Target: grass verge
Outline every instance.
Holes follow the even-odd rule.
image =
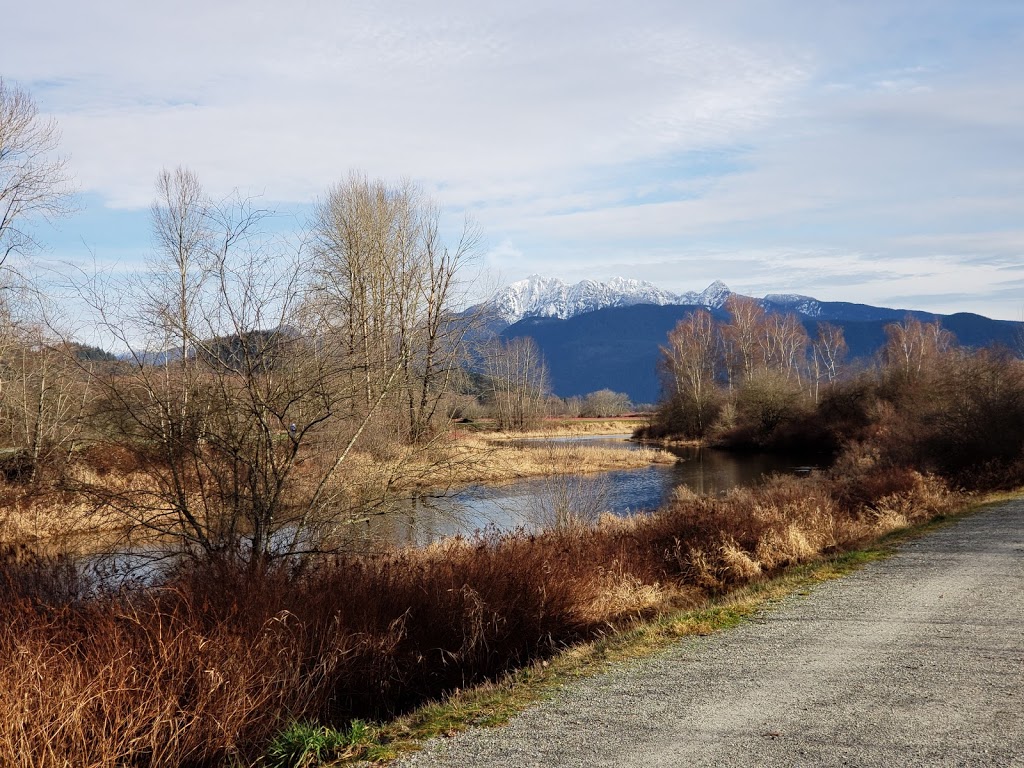
[[[741,586],[691,609],[665,612],[649,620],[612,630],[597,639],[572,646],[553,657],[508,674],[501,680],[457,692],[443,700],[429,703],[404,716],[374,727],[372,741],[327,765],[337,766],[387,762],[419,749],[427,739],[449,736],[469,728],[501,726],[531,705],[551,697],[562,685],[603,672],[612,664],[653,656],[684,637],[703,636],[734,627],[755,613],[794,595],[808,595],[817,584],[840,578],[897,552],[901,545],[978,512],[993,503],[1019,497],[1019,493],[991,494],[963,509],[888,533],[854,550],[791,567],[774,577]]]

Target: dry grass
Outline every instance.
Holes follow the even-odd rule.
[[[670,605],[694,604],[699,598],[700,593],[674,584],[646,583],[634,575],[614,566],[610,570],[598,572],[595,577],[596,581],[591,587],[593,594],[591,601],[579,606],[577,616],[590,625],[606,624],[618,625],[627,620],[647,618],[665,610]]]
[[[812,479],[808,481],[793,477],[777,477],[760,489],[736,489],[720,499],[697,497],[681,491],[663,516],[676,517],[676,524],[694,533],[678,544],[674,553],[682,568],[696,584],[717,591],[787,566],[811,561],[824,552],[840,550],[951,511],[962,500],[939,479],[907,470],[893,470],[870,467],[856,481],[848,476],[840,480]],[[862,489],[872,488],[874,493],[854,501],[848,494],[852,483]]]
[[[512,439],[598,435],[632,434],[634,430],[647,424],[649,420],[645,415],[635,417],[605,418],[554,418],[545,420],[538,429],[517,433],[496,431],[480,433],[495,439]]]
[[[110,521],[97,515],[93,504],[86,497],[53,486],[41,485],[6,484],[0,481],[0,542],[31,542],[53,553],[79,552],[90,547],[102,547],[110,538],[111,528]],[[111,484],[120,484],[142,481],[136,473],[108,478]],[[77,475],[95,474],[87,467],[75,467],[71,470]]]
[[[603,446],[592,446],[581,443],[568,444],[539,441],[535,443],[504,443],[477,437],[463,437],[447,448],[449,454],[432,478],[426,478],[425,485],[433,481],[434,488],[480,482],[500,482],[559,474],[574,474],[643,467],[655,463],[672,464],[677,460],[675,456],[663,450],[652,448],[643,448],[636,450]]]
[[[278,730],[294,718],[342,726],[352,718],[385,719],[454,692],[545,660],[568,645],[604,636],[610,629],[703,600],[876,537],[880,532],[949,511],[958,499],[933,477],[863,462],[856,477],[775,478],[763,487],[709,499],[682,492],[659,514],[571,527],[536,536],[510,535],[444,543],[422,550],[340,557],[294,569],[252,573],[226,562],[193,565],[156,586],[112,595],[93,595],[66,560],[36,557],[23,548],[0,552],[0,692],[0,766],[47,768],[54,766],[219,766],[229,759],[252,764]]]
[[[385,456],[354,451],[328,488],[339,509],[359,510],[361,505],[374,502],[385,492],[392,496],[427,490],[439,490],[475,483],[496,483],[531,477],[544,477],[643,467],[655,463],[673,463],[676,457],[658,449],[633,449],[539,442],[515,445],[473,436],[423,447],[396,447]],[[160,484],[151,469],[132,461],[130,456],[113,446],[106,452],[93,451],[70,464],[62,485],[0,484],[0,542],[35,542],[53,552],[106,551],[124,531],[125,520],[113,514],[98,514],[95,501],[69,488],[102,488],[105,494],[153,492]],[[296,493],[309,495],[305,475],[316,476],[319,457],[312,455],[303,459],[295,469]]]

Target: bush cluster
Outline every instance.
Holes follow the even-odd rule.
[[[836,457],[855,446],[875,452],[881,465],[941,475],[956,486],[976,490],[1017,487],[1024,481],[1024,363],[1005,350],[959,348],[947,340],[946,346],[912,367],[896,359],[818,387],[813,393],[799,387],[794,379],[776,371],[763,371],[739,382],[731,393],[719,388],[705,403],[706,426],[698,428],[693,404],[674,396],[665,398],[643,435],[649,438],[702,437],[710,444],[731,449],[779,450]]]

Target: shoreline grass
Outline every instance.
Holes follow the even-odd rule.
[[[553,417],[545,419],[532,429],[520,432],[507,432],[496,429],[486,421],[456,425],[459,431],[493,439],[506,439],[510,440],[551,437],[595,436],[602,435],[632,434],[637,428],[648,424],[651,418],[647,415],[615,417]]]
[[[472,435],[459,438],[420,455],[379,458],[363,453],[355,453],[338,482],[356,485],[390,487],[393,496],[450,490],[481,483],[498,485],[524,479],[640,468],[656,464],[673,464],[678,457],[657,447],[623,448],[589,445],[585,442],[568,444],[511,444],[499,438]],[[111,515],[97,516],[92,502],[59,486],[8,484],[0,483],[0,543],[29,542],[55,553],[70,553],[89,549],[100,550],[117,543],[120,531]],[[71,483],[100,483],[118,488],[143,488],[156,482],[142,467],[129,470],[107,467],[98,470],[84,458],[67,469]]]
[[[531,477],[542,477],[563,474],[581,474],[644,467],[653,464],[674,464],[679,458],[660,448],[645,447],[633,448],[589,445],[585,442],[575,443],[547,443],[543,441],[509,444],[501,440],[477,437],[462,437],[448,448],[444,478],[439,487],[455,487],[477,483],[503,483]],[[431,487],[432,479],[427,476],[420,487]]]
[[[8,599],[0,604],[0,690],[18,693],[0,697],[0,763],[13,766],[113,765],[129,756],[140,766],[188,765],[200,768],[257,762],[280,733],[310,732],[352,756],[383,758],[386,726],[352,727],[355,722],[397,722],[448,696],[456,714],[439,716],[442,724],[497,721],[512,704],[500,696],[504,680],[523,690],[521,674],[539,676],[573,654],[598,661],[633,652],[663,634],[706,632],[745,614],[737,594],[764,595],[771,578],[840,553],[962,507],[966,497],[950,492],[940,480],[905,469],[861,465],[855,474],[801,478],[779,476],[760,487],[711,498],[680,491],[661,513],[566,527],[538,535],[512,534],[445,542],[425,549],[336,556],[328,560],[252,573],[225,559],[186,565],[157,585],[109,594],[91,594],[69,562],[38,556],[25,549],[0,552],[0,583]],[[642,642],[644,621],[663,627]],[[406,723],[410,734],[443,727]],[[489,709],[465,692],[472,690],[492,702]],[[633,645],[617,645],[633,631]],[[344,740],[358,731],[360,745]]]
[[[612,665],[657,655],[686,637],[705,636],[727,630],[794,595],[806,595],[819,584],[849,575],[869,564],[896,554],[902,545],[974,514],[996,502],[1020,497],[1024,491],[991,494],[965,504],[963,508],[905,528],[893,530],[857,548],[786,569],[778,575],[738,587],[720,596],[708,598],[695,608],[667,611],[649,619],[610,629],[604,636],[566,648],[555,656],[514,671],[499,680],[462,690],[440,701],[432,701],[406,715],[372,727],[372,737],[360,749],[324,765],[384,764],[418,750],[429,739],[448,736],[473,727],[500,727],[531,706],[551,697],[562,685],[603,673]]]

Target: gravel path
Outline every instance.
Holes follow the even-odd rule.
[[[681,642],[656,658],[625,664],[597,677],[568,686],[499,729],[478,729],[433,742],[398,765],[424,767],[503,766],[1024,766],[1024,501],[1005,502],[905,546],[897,555],[766,610],[734,630]]]

